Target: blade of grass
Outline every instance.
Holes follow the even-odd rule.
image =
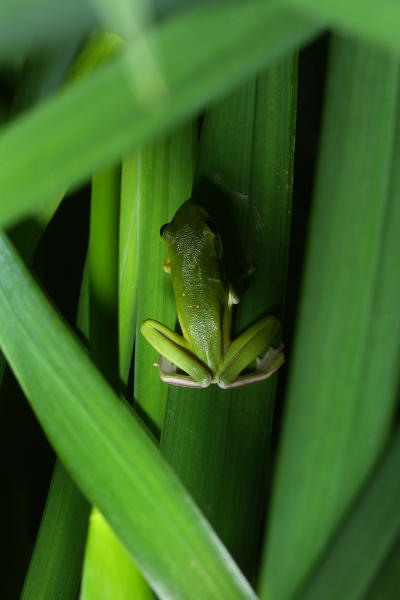
[[[21,57],[25,53],[34,49],[58,45],[60,48],[74,36],[78,39],[90,30],[97,29],[114,29],[113,25],[125,26],[121,22],[126,16],[127,10],[129,19],[140,17],[145,12],[150,15],[155,12],[164,16],[174,12],[178,9],[186,9],[193,5],[210,3],[223,2],[227,0],[143,0],[139,3],[132,0],[109,2],[105,0],[71,0],[67,3],[55,0],[2,0],[0,7],[0,62],[14,59],[17,52]]]
[[[59,589],[65,597],[75,595],[79,585],[79,581],[88,513],[88,505],[63,467],[56,463],[49,492],[44,516],[25,583],[24,592],[26,598],[57,597]],[[63,195],[44,201],[36,207],[33,219],[18,225],[12,232],[12,239],[27,262],[31,262],[38,241],[57,208]],[[91,37],[68,72],[66,80],[66,84],[91,72],[114,53],[121,45],[120,39],[109,34],[96,34]],[[43,88],[48,88],[48,77],[39,72],[34,80],[28,73],[29,84],[34,90],[34,97],[43,95]],[[87,334],[88,328],[84,322],[88,314],[88,308],[81,299],[78,327]],[[57,61],[53,60],[48,65],[49,71],[58,73]],[[65,526],[54,529],[54,520],[53,516]],[[68,553],[75,544],[75,551],[73,556]],[[27,91],[27,83],[22,86]]]
[[[23,72],[23,76],[19,82],[13,100],[13,108],[12,113],[15,118],[21,111],[28,109],[39,102],[49,97],[55,90],[61,86],[70,67],[79,50],[80,43],[76,40],[72,39],[68,43],[64,43],[62,48],[50,48],[45,52],[41,52],[28,56]]]
[[[49,95],[59,83],[60,71],[64,74],[64,86],[68,87],[73,83],[87,76],[108,60],[120,50],[122,46],[121,40],[118,36],[108,33],[96,33],[91,36],[71,66],[66,71],[65,58],[66,51],[64,48],[64,55],[51,54],[51,59],[45,64],[44,71],[29,73],[26,77],[27,81],[22,82],[20,95],[24,97],[25,101],[30,98],[31,102],[37,103],[41,99]],[[11,232],[11,239],[27,262],[31,261],[37,244],[49,222],[54,215],[66,192],[59,193],[61,188],[53,195],[43,196],[34,208],[29,214],[29,218],[16,226]],[[69,42],[67,56],[75,45]],[[22,99],[17,103],[22,105]]]
[[[197,178],[211,177],[223,187],[216,194],[210,185],[200,184],[195,194],[217,220],[227,255],[231,260],[236,281],[244,276],[244,267],[255,266],[255,272],[244,296],[236,323],[238,331],[273,308],[281,311],[284,296],[291,198],[292,160],[294,133],[296,66],[293,57],[279,62],[257,78],[253,78],[229,96],[208,110],[203,127]],[[261,524],[263,517],[266,465],[268,459],[272,410],[276,381],[270,381],[237,390],[221,390],[215,386],[206,390],[187,390],[180,388],[170,388],[164,429],[162,433],[162,451],[177,472],[246,574],[254,576]],[[231,253],[233,243],[237,253]]]
[[[82,559],[89,512],[89,506],[75,484],[59,461],[57,460],[43,517],[21,597],[21,600],[46,600],[52,598],[75,599],[79,589]]]
[[[63,77],[72,58],[71,53],[74,47],[76,51],[76,44],[69,43],[62,56],[54,51],[37,65],[37,57],[35,62],[26,69],[15,96],[13,110],[18,112],[37,102],[51,93],[60,84],[61,72]],[[31,216],[10,229],[9,233],[10,237],[27,264],[31,264],[38,243],[44,231],[57,209],[64,195],[62,192],[37,204]],[[0,383],[2,380],[5,366],[3,357],[0,355]]]
[[[86,256],[85,264],[83,269],[81,285],[80,289],[79,302],[77,312],[77,325],[79,330],[85,339],[88,340],[90,323],[89,304],[90,292],[88,266],[88,260]]]
[[[19,223],[9,231],[9,235],[27,264],[31,263],[37,245],[44,231],[54,215],[66,192],[59,193],[41,199],[30,213],[29,218]],[[121,48],[121,39],[113,34],[107,33],[97,33],[92,35],[70,68],[66,76],[65,85],[69,85],[73,82],[89,74],[105,62]],[[45,65],[45,72],[28,74],[29,84],[23,81],[21,95],[28,92],[28,97],[33,96],[36,100],[49,92],[49,75],[54,71],[58,74],[60,68],[64,71],[65,56],[55,55],[50,62]],[[0,356],[0,382],[1,382],[4,370],[4,360]],[[57,67],[57,59],[62,61],[63,67]],[[68,48],[70,52],[72,44],[70,42]],[[58,78],[53,84],[58,82]]]
[[[233,2],[216,6],[204,6],[188,11],[153,28],[146,39],[148,48],[154,53],[158,76],[157,80],[140,77],[144,42],[133,47],[102,69],[70,87],[5,130],[0,137],[0,193],[3,199],[0,208],[0,223],[9,223],[30,212],[36,203],[66,187],[77,184],[90,174],[120,158],[122,154],[135,148],[198,111],[205,103],[222,94],[252,72],[276,59],[291,48],[315,35],[321,28],[313,22],[293,15],[274,2],[265,3],[261,0],[253,0],[246,3]]]
[[[63,49],[63,55],[54,54],[49,62],[45,64],[45,72],[36,72],[27,75],[28,83],[23,83],[20,94],[25,101],[34,94],[35,103],[50,93],[49,86],[49,78],[55,71],[56,77],[51,86],[51,91],[54,91],[54,87],[59,81],[59,74],[60,68],[64,73],[64,86],[68,86],[96,70],[100,65],[105,63],[122,48],[122,40],[114,34],[101,32],[92,34],[85,45],[72,64],[66,72],[65,58],[66,48]],[[18,249],[20,253],[29,264],[32,259],[36,246],[48,224],[54,215],[65,194],[58,191],[56,194],[41,199],[30,213],[29,218],[16,225],[11,232],[11,239]],[[69,42],[67,55],[76,44]],[[22,98],[16,102],[22,104]]]
[[[88,253],[89,299],[89,344],[91,356],[103,374],[117,391],[119,387],[118,334],[118,292],[119,286],[118,267],[119,257],[118,252],[120,205],[120,189],[121,169],[119,165],[101,171],[93,176],[92,183],[89,242]],[[83,600],[108,600],[110,592],[120,598],[141,598],[140,593],[147,598],[152,595],[147,585],[130,556],[99,511],[93,507],[91,515],[84,563],[81,595]]]
[[[400,534],[400,514],[398,508],[399,487],[398,468],[400,456],[400,433],[398,432],[390,449],[356,504],[352,509],[315,569],[299,597],[303,600],[317,598],[336,598],[347,599],[368,597],[367,591],[374,577],[383,565],[387,554]],[[397,117],[395,141],[392,164],[389,199],[384,220],[378,272],[375,288],[374,302],[376,309],[374,328],[379,334],[375,334],[371,344],[378,355],[384,347],[391,357],[384,372],[374,382],[367,378],[366,384],[380,401],[387,395],[395,399],[398,386],[398,361],[400,346],[400,317],[398,309],[400,301],[400,280],[393,276],[397,271],[397,258],[400,252],[400,176],[397,163],[400,150],[400,121]],[[390,563],[384,572],[385,576],[390,577]],[[386,599],[390,598],[390,584],[388,584]],[[392,589],[399,590],[393,584],[392,574]]]
[[[398,25],[400,21],[400,4],[391,0],[381,0],[378,4],[373,0],[353,0],[349,3],[345,0],[325,0],[321,2],[314,0],[285,0],[290,7],[299,9],[302,13],[312,18],[318,19],[350,35],[355,35],[367,42],[371,42],[385,49],[398,56],[400,52],[400,38],[398,32]]]
[[[135,376],[134,389],[135,405],[157,435],[160,430],[163,422],[168,386],[161,382],[157,371],[153,365],[157,359],[157,354],[140,333],[139,328],[143,320],[150,317],[155,318],[168,326],[175,328],[176,312],[171,286],[170,277],[163,270],[166,248],[160,237],[160,227],[169,221],[180,204],[190,197],[194,171],[195,124],[190,123],[170,136],[160,140],[141,151],[138,156],[136,194],[138,229],[138,245],[137,249],[138,267],[137,289],[130,292],[137,292],[137,325],[135,355]]]
[[[25,584],[24,593],[26,598],[56,597],[59,590],[66,598],[69,594],[75,597],[79,584],[86,528],[86,523],[79,536],[75,526],[88,517],[88,505],[65,470],[57,462],[48,496],[46,509]],[[117,36],[102,32],[91,36],[68,73],[68,81],[72,81],[88,74],[105,61],[121,47],[121,40]],[[18,246],[29,263],[38,239],[57,207],[59,199],[49,202],[44,202],[35,210],[36,228],[29,223],[20,225],[13,233],[13,240],[18,242]],[[101,244],[93,244],[93,234],[90,251],[92,276],[91,287],[92,298],[98,292],[103,298],[105,305],[113,304],[102,285],[102,273],[98,274],[94,257],[103,256],[104,229],[101,231],[101,221],[98,217],[92,225],[92,230],[100,229]],[[85,266],[78,318],[78,328],[89,337],[89,285],[88,270]],[[99,206],[103,214],[110,206],[107,198],[101,197],[97,192],[105,182],[111,192],[115,186],[115,175],[111,172],[98,174],[94,179],[94,203]],[[97,358],[106,365],[108,374],[112,374],[112,365],[116,360],[116,352],[112,353],[111,360],[104,358],[104,343],[96,348]],[[104,309],[99,311],[99,303],[95,303],[92,313],[92,333],[95,338],[96,324],[100,322],[100,329],[107,321],[102,320]],[[67,523],[64,528],[54,528],[54,520],[46,518],[46,512],[57,513],[59,521]],[[70,517],[71,510],[78,513],[80,507],[82,517],[71,522]],[[72,544],[76,544],[73,558],[67,554]],[[118,232],[114,230],[114,239],[118,240]],[[113,248],[112,242],[106,247]],[[113,224],[108,220],[106,214],[107,224]],[[68,503],[68,494],[72,497]],[[60,536],[61,540],[56,537],[56,533]],[[43,569],[47,574],[43,577]],[[111,347],[108,340],[107,347]],[[64,585],[67,580],[69,585]]]
[[[400,532],[400,514],[398,500],[400,493],[400,479],[397,474],[400,461],[400,432],[397,432],[394,442],[374,473],[365,490],[349,514],[307,583],[304,590],[298,595],[298,600],[324,600],[364,598],[369,584],[383,562],[387,553]]]
[[[127,389],[134,344],[136,327],[137,282],[138,268],[138,257],[137,253],[138,235],[136,195],[139,182],[140,165],[139,161],[140,153],[122,159],[121,196],[119,233],[119,312],[118,320],[119,332],[119,369],[122,386]]]
[[[365,596],[365,600],[396,600],[400,586],[400,539],[399,537],[388,555],[384,564]]]
[[[129,555],[100,512],[94,509],[91,514],[89,526],[89,534],[86,550],[84,570],[80,600],[108,600],[112,598],[118,598],[118,600],[154,600],[153,594]]]
[[[387,437],[395,400],[394,381],[397,372],[396,333],[393,328],[398,309],[397,290],[392,281],[397,272],[392,264],[384,278],[380,278],[388,201],[398,81],[398,66],[396,61],[364,45],[336,37],[332,49],[321,151],[316,186],[304,288],[291,372],[283,435],[279,456],[265,560],[261,583],[262,598],[289,599],[307,575],[372,467]]]
[[[29,0],[3,0],[0,5],[0,57],[4,61],[15,56],[17,52],[21,55],[35,47],[43,47],[50,43],[60,43],[64,39],[68,44],[68,40],[73,34],[77,38],[96,21],[94,3],[86,0],[71,0],[67,3],[53,0],[37,0],[33,3]]]
[[[61,466],[56,465],[49,491],[44,517],[35,546],[25,585],[24,592],[26,598],[56,597],[60,588],[65,597],[74,595],[79,586],[79,582],[86,524],[82,528],[82,523],[87,519],[88,509],[86,502],[67,473]],[[63,56],[52,51],[51,56],[40,69],[28,69],[21,85],[21,90],[17,109],[23,108],[22,97],[25,102],[34,103],[47,94],[57,86],[62,73],[67,83],[94,69],[100,61],[106,59],[113,47],[109,36],[99,35],[93,37],[78,57],[72,68],[65,77],[69,55],[73,45],[70,40]],[[32,262],[38,242],[64,195],[60,194],[39,203],[30,218],[14,227],[10,233],[20,253],[28,264]],[[2,378],[4,367],[4,356],[0,358],[0,379]],[[2,399],[9,401],[9,394],[2,388]],[[53,530],[55,518],[59,521],[60,527]],[[19,405],[13,404],[11,410],[19,410]],[[71,555],[71,549],[75,544],[75,552]],[[9,428],[9,421],[4,425]],[[14,565],[18,562],[14,557]],[[13,477],[18,478],[14,472]],[[81,509],[82,515],[78,514]]]
[[[81,582],[81,575],[90,506],[57,457],[54,468],[45,507],[31,560],[24,584],[21,600],[36,600],[61,597],[66,599],[70,598],[76,598]],[[78,330],[88,338],[89,324],[89,284],[87,262],[83,274],[78,310],[77,324]],[[66,526],[59,527],[60,522]],[[72,547],[74,552],[69,552]]]
[[[51,442],[87,498],[100,509],[161,598],[256,598],[238,569],[144,432],[131,410],[115,396],[88,358],[86,352],[60,319],[32,279],[5,236],[0,236],[1,275],[0,288],[0,342],[4,353],[18,378]]]
[[[118,250],[120,183],[121,170],[119,165],[102,170],[93,176],[92,183],[89,244],[88,251],[89,303],[89,344],[91,356],[102,373],[114,388],[118,389],[119,382],[118,349]]]

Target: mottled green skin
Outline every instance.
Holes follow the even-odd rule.
[[[210,221],[206,212],[195,202],[188,200],[179,209],[171,222],[163,229],[162,236],[167,246],[167,255],[164,267],[166,271],[171,272],[178,316],[182,332],[193,354],[201,359],[210,370],[214,378],[222,364],[222,358],[228,345],[231,322],[231,297],[229,286],[224,277],[220,259],[222,251],[218,234],[213,232],[209,225]]]

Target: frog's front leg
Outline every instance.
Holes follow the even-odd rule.
[[[161,380],[171,384],[188,387],[196,387],[203,388],[208,386],[211,381],[211,373],[190,351],[187,340],[182,336],[160,323],[151,319],[146,319],[141,326],[141,332],[148,341],[160,354],[158,364],[160,376]],[[182,374],[177,372],[176,367],[177,367],[189,375]]]
[[[284,362],[284,356],[281,348],[275,349],[270,346],[272,341],[276,335],[280,328],[280,322],[274,317],[270,316],[264,318],[249,328],[231,343],[225,354],[221,368],[217,377],[218,385],[222,388],[230,388],[243,386],[255,382],[264,380],[271,376]],[[256,369],[252,372],[241,375],[239,374],[255,360],[257,361]],[[264,353],[263,359],[258,358]]]

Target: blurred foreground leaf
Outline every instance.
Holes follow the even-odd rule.
[[[93,509],[90,517],[88,539],[85,556],[84,570],[81,589],[80,600],[110,600],[114,598],[121,600],[153,600],[154,596],[150,589],[119,540],[102,515],[98,510]]]
[[[388,554],[382,567],[372,583],[369,590],[365,595],[365,600],[396,600],[400,586],[400,535]]]
[[[0,136],[0,194],[3,199],[0,208],[0,224],[9,223],[32,211],[36,203],[82,181],[95,171],[121,158],[124,154],[199,111],[205,104],[228,90],[247,76],[318,32],[320,27],[310,20],[294,16],[274,1],[252,0],[246,3],[229,2],[216,6],[206,5],[189,11],[150,30],[148,34],[104,68],[70,87],[5,129]]]
[[[98,507],[133,557],[143,573],[161,598],[215,598],[250,599],[256,597],[236,566],[149,439],[134,414],[112,391],[90,361],[85,351],[52,308],[12,248],[3,233],[0,239],[0,341],[3,352],[22,386],[51,442],[87,498]]]
[[[17,52],[22,55],[35,46],[40,48],[50,44],[60,43],[61,40],[69,40],[72,34],[77,37],[87,30],[96,20],[95,3],[88,0],[70,0],[66,2],[54,0],[10,0],[3,0],[0,4],[0,59],[4,60],[14,57]]]
[[[396,437],[385,457],[374,473],[366,488],[327,549],[319,564],[297,600],[334,600],[338,598],[342,600],[351,600],[355,598],[364,598],[369,585],[383,563],[388,552],[400,533],[400,513],[398,503],[400,492],[400,479],[398,475],[400,460],[400,432],[397,432]]]
[[[371,42],[389,51],[398,57],[400,53],[400,38],[399,34],[400,12],[400,4],[392,0],[382,0],[378,3],[372,0],[324,0],[287,0],[287,4],[307,15],[311,18],[321,19],[324,23],[334,27],[340,31],[355,35],[365,42]]]
[[[43,517],[21,597],[21,600],[46,600],[52,598],[63,598],[63,600],[72,600],[77,597],[80,583],[81,565],[87,528],[87,521],[89,513],[89,506],[85,501],[80,492],[59,461],[57,461]]]
[[[262,597],[283,600],[290,599],[302,583],[368,475],[387,439],[396,396],[400,326],[399,315],[400,290],[397,260],[400,250],[400,219],[391,222],[395,203],[399,201],[399,192],[390,189],[394,183],[392,169],[394,134],[397,114],[398,66],[396,61],[364,45],[336,37],[332,49],[321,149],[317,178],[302,302],[290,375],[288,399],[278,462],[262,583]]]

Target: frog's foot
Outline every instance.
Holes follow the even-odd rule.
[[[217,380],[218,385],[222,388],[230,388],[239,387],[264,380],[270,377],[284,362],[283,345],[275,349],[270,345],[280,328],[280,322],[274,317],[266,317],[248,329],[230,345],[225,355],[223,366]],[[242,372],[256,359],[256,370],[247,373]],[[265,352],[264,356],[260,359],[259,357]]]
[[[146,319],[141,326],[141,331],[144,336],[150,343],[160,354],[158,365],[161,380],[174,385],[178,385],[188,387],[207,387],[211,381],[211,373],[207,368],[189,349],[187,340],[182,336],[164,325],[152,319]],[[178,367],[184,373],[177,373]]]
[[[158,361],[158,363],[160,378],[163,382],[178,386],[196,388],[204,388],[209,386],[211,381],[211,376],[204,378],[200,381],[194,380],[190,375],[186,375],[182,373],[178,373],[176,365],[165,357],[160,354]]]
[[[282,344],[277,348],[270,347],[264,356],[264,357],[256,359],[256,369],[253,373],[258,373],[267,372],[271,375],[283,364],[284,360],[283,350],[284,345]]]
[[[226,384],[220,380],[218,383],[220,387],[224,389],[240,387],[253,383],[259,382],[268,379],[271,375],[277,371],[284,362],[283,345],[276,349],[271,347],[267,352],[263,358],[256,358],[256,369],[252,372],[240,375],[233,382]]]

